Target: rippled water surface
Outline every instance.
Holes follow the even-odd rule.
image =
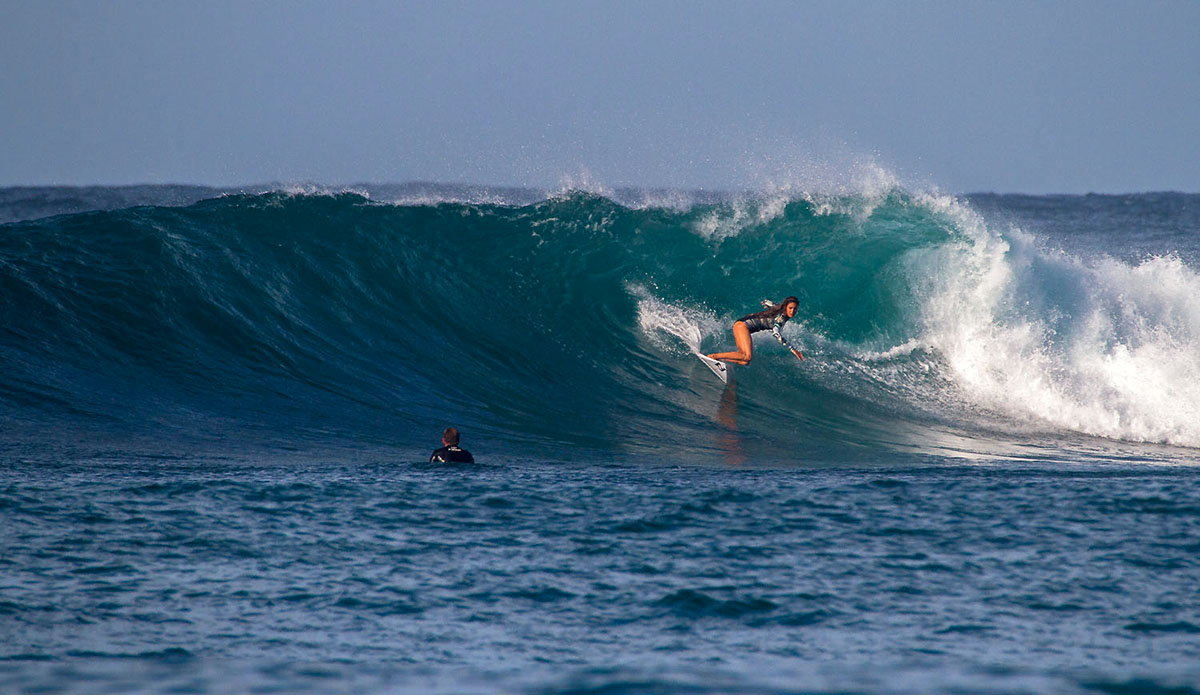
[[[1200,683],[1200,485],[1188,466],[1003,466],[754,470],[663,465],[636,466],[512,461],[497,465],[453,467],[344,460],[133,460],[7,464],[0,471],[0,689],[6,692],[196,691],[698,693],[721,692],[1193,692]]]

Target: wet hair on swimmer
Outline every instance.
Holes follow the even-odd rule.
[[[792,296],[788,296],[779,303],[763,310],[749,315],[745,318],[773,318],[777,315],[782,314],[789,303],[796,303],[798,308],[799,302],[798,297]]]
[[[443,437],[444,443],[448,446],[458,446],[460,439],[460,432],[454,427],[448,427],[444,430]]]

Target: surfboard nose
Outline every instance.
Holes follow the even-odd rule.
[[[726,363],[713,359],[696,352],[696,356],[718,376],[723,383],[727,383],[728,376]]]

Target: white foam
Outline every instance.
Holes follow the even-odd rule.
[[[661,301],[644,288],[637,286],[629,286],[628,291],[638,299],[638,323],[643,335],[652,341],[658,348],[671,352],[679,352],[680,342],[691,353],[701,353],[701,343],[704,337],[723,329],[724,325],[714,315],[695,309],[677,306]],[[679,340],[664,339],[666,335],[673,336]]]
[[[866,362],[891,361],[901,357],[905,357],[913,354],[919,351],[929,349],[928,345],[918,340],[909,340],[902,344],[880,351],[860,351],[855,354],[856,358]]]
[[[706,239],[717,241],[737,235],[746,229],[768,223],[782,216],[788,204],[797,200],[806,201],[817,216],[845,215],[861,223],[867,220],[882,203],[903,187],[896,176],[871,159],[856,159],[854,163],[842,169],[833,170],[807,162],[796,168],[788,167],[770,176],[757,178],[754,192],[734,199],[726,209],[713,210],[694,224],[695,231]]]
[[[500,206],[512,204],[510,200],[502,194],[488,191],[473,191],[465,194],[429,193],[417,193],[394,196],[388,199],[388,204],[400,207],[432,207],[446,203],[452,203],[470,205],[495,205]]]
[[[835,180],[829,184],[804,190],[801,196],[818,216],[845,215],[861,223],[869,218],[879,206],[894,192],[902,188],[901,183],[895,175],[872,161],[861,162],[851,170],[847,178]]]
[[[932,210],[953,216],[965,238],[938,249],[913,254],[908,261],[922,310],[923,334],[917,339],[944,356],[956,384],[970,401],[1034,424],[1122,440],[1200,446],[1200,276],[1177,258],[1152,258],[1134,267],[1109,258],[1089,263],[1058,251],[1041,249],[1033,238],[1015,229],[1002,236],[990,230],[977,215],[955,200],[934,196],[922,201]]]
[[[353,194],[369,199],[371,197],[368,191],[350,186],[330,186],[314,183],[291,183],[278,186],[264,188],[262,192],[281,193],[293,197],[334,197],[345,194]]]
[[[785,194],[773,194],[754,199],[742,198],[733,201],[725,208],[713,210],[696,221],[692,229],[699,235],[711,241],[719,241],[729,237],[735,236],[748,227],[764,225],[782,216],[792,198]]]

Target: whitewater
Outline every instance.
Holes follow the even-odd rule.
[[[1196,538],[1200,536],[1200,194],[1097,196],[954,195],[908,188],[882,173],[863,185],[736,192],[487,188],[466,186],[11,188],[0,193],[0,644],[0,689],[18,692],[418,692],[647,693],[1197,692]],[[732,320],[791,294],[801,306],[784,331],[806,360],[759,336],[753,362],[722,384],[692,353],[730,350]],[[456,425],[479,465],[446,467],[426,463],[445,426]]]

